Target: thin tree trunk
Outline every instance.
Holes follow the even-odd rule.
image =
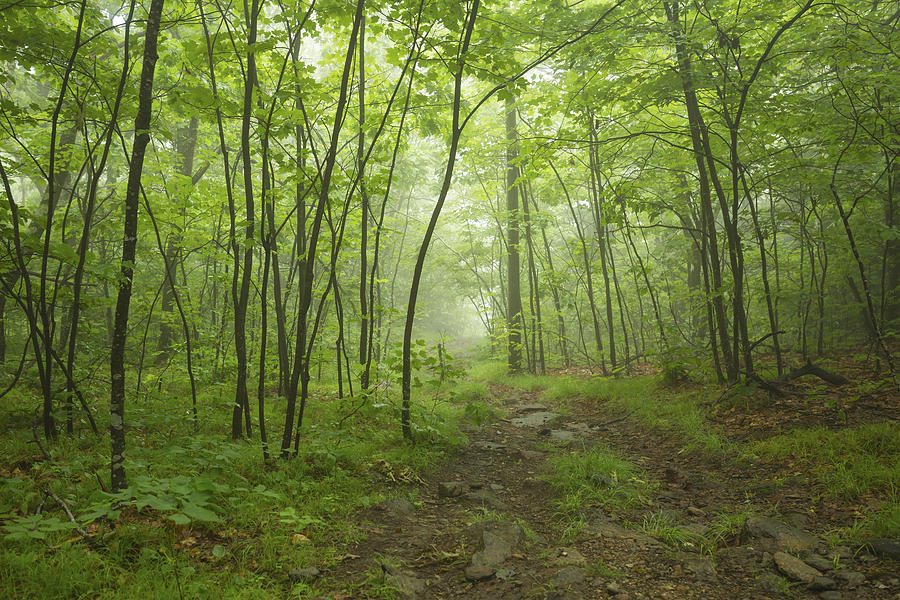
[[[125,201],[125,213],[119,286],[110,356],[111,391],[110,402],[111,473],[110,486],[114,492],[126,487],[126,474],[124,468],[125,444],[125,375],[124,360],[136,249],[141,178],[146,147],[149,142],[152,110],[154,73],[157,59],[157,42],[164,0],[152,0],[148,12],[142,68],[139,91],[139,105],[134,127],[135,131]]]

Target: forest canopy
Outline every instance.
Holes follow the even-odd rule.
[[[505,2],[266,1],[49,2],[4,0],[0,5],[0,283],[0,357],[10,384],[39,396],[40,437],[51,443],[65,429],[110,427],[112,490],[125,487],[127,408],[149,387],[189,381],[187,419],[218,423],[235,438],[259,438],[265,458],[298,454],[311,382],[328,375],[342,397],[392,391],[404,437],[414,438],[421,385],[452,361],[449,355],[486,337],[488,352],[504,356],[512,372],[586,365],[610,377],[628,371],[637,360],[654,362],[672,375],[760,384],[773,393],[792,370],[837,349],[863,348],[873,369],[897,382],[893,355],[900,312],[900,231],[896,206],[900,188],[900,61],[896,2],[770,0],[700,2],[608,0]]]

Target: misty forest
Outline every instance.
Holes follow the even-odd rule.
[[[900,6],[895,0],[393,0],[124,0],[0,0],[0,591],[5,598],[288,598],[681,599],[708,598],[900,599]]]

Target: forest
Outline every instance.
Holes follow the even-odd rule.
[[[671,598],[899,598],[900,562],[900,4],[883,0],[463,0],[459,3],[434,0],[195,0],[0,0],[0,469],[0,589],[12,598]]]

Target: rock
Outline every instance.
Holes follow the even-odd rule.
[[[574,566],[585,565],[587,561],[583,554],[575,548],[562,548],[557,551],[557,556],[554,563],[561,565],[570,565]]]
[[[495,483],[492,483],[488,486],[490,490],[495,491],[501,491],[505,489],[503,485]]]
[[[864,583],[866,579],[865,575],[859,572],[850,570],[839,570],[834,572],[834,576],[848,587],[852,589]]]
[[[587,478],[590,482],[598,487],[617,487],[618,483],[610,477],[602,473],[594,471],[592,471],[587,474]]]
[[[494,575],[495,569],[492,567],[484,565],[469,565],[464,571],[466,580],[472,582],[477,582],[489,579]]]
[[[817,554],[809,554],[803,558],[806,563],[820,571],[825,572],[833,569],[834,565],[833,561],[821,556]]]
[[[414,600],[423,596],[427,585],[425,580],[415,577],[413,574],[402,571],[390,565],[382,564],[382,569],[385,574],[385,582],[400,591],[403,598],[410,600]]]
[[[415,510],[415,505],[405,499],[399,498],[389,498],[374,506],[375,508],[384,512],[393,517],[405,517],[411,515]]]
[[[896,560],[900,560],[900,540],[882,539],[871,541],[868,545],[872,550],[876,554],[887,558],[891,558]]]
[[[842,600],[843,596],[841,592],[837,591],[825,591],[818,595],[821,600]]]
[[[495,510],[506,510],[506,504],[502,501],[492,492],[488,490],[481,489],[463,495],[460,499],[471,505],[479,507],[488,507]]]
[[[701,509],[694,506],[688,506],[686,510],[691,516],[700,517],[706,516],[706,512]]]
[[[567,430],[550,430],[550,437],[551,441],[559,443],[568,443],[572,441],[576,438],[576,434],[574,432]]]
[[[828,577],[816,577],[809,585],[809,589],[815,591],[822,591],[833,590],[837,588],[837,583],[832,579]]]
[[[586,573],[583,569],[573,566],[569,566],[559,571],[553,579],[553,586],[559,588],[565,588],[583,583],[586,577]]]
[[[523,449],[519,451],[519,456],[522,460],[529,461],[538,461],[544,459],[545,453],[539,451]]]
[[[700,581],[711,583],[716,583],[718,580],[718,575],[714,564],[711,559],[703,558],[691,558],[684,561],[685,568],[695,576]]]
[[[518,524],[495,521],[487,521],[472,525],[469,530],[469,534],[474,540],[479,549],[474,553],[470,562],[470,566],[483,566],[496,567],[511,556],[514,550],[524,539],[524,531]]]
[[[819,544],[819,540],[811,535],[787,524],[772,518],[755,516],[748,519],[745,525],[745,530],[749,536],[756,539],[763,545],[768,545],[770,550],[784,550],[798,552],[812,550]]]
[[[602,537],[621,539],[631,539],[643,544],[652,545],[660,545],[657,540],[641,532],[634,531],[623,527],[613,522],[608,520],[605,517],[597,519],[591,523],[591,530]]]
[[[809,583],[813,582],[818,577],[822,577],[821,573],[798,558],[783,552],[775,552],[774,557],[776,565],[781,572],[793,580]]]
[[[309,568],[291,569],[288,574],[289,579],[293,582],[303,582],[308,583],[317,579],[320,575],[320,569],[313,567],[307,567]]]
[[[546,411],[547,407],[546,405],[538,403],[533,403],[520,406],[516,409],[516,413],[528,413]]]
[[[774,573],[768,572],[760,576],[756,582],[756,587],[765,593],[775,596],[783,596],[785,592],[785,580],[780,576]]]
[[[833,558],[837,558],[841,560],[845,560],[853,558],[854,554],[853,550],[846,546],[837,546],[832,549],[831,556]]]
[[[536,428],[541,427],[559,418],[559,414],[547,411],[536,411],[520,417],[516,417],[510,420],[510,423],[515,426],[522,427],[532,427]]]
[[[438,495],[441,497],[456,497],[461,495],[467,491],[468,486],[464,483],[460,481],[453,481],[449,482],[445,482],[439,483],[438,490]]]
[[[624,593],[624,589],[616,582],[610,582],[606,584],[605,588],[607,592],[613,595],[620,595]]]

